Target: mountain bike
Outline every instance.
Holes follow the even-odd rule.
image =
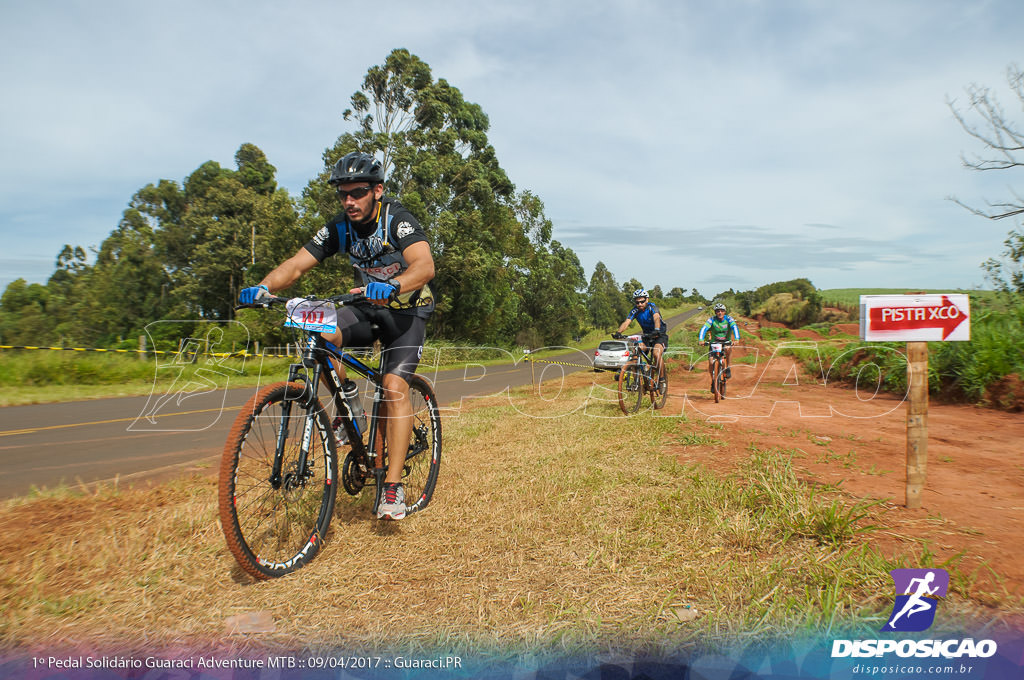
[[[371,513],[375,516],[388,466],[388,449],[384,435],[388,406],[383,393],[383,373],[324,340],[321,334],[336,330],[338,306],[361,305],[378,329],[393,323],[389,313],[369,303],[362,295],[347,294],[328,298],[282,298],[273,296],[239,308],[266,308],[285,305],[285,326],[295,330],[302,346],[301,361],[290,366],[287,380],[263,387],[245,404],[232,426],[223,450],[219,480],[219,515],[228,548],[243,569],[258,579],[281,577],[312,561],[323,545],[334,510],[338,485],[355,497],[367,486],[374,490]],[[429,504],[438,478],[442,442],[439,410],[431,385],[419,375],[412,375],[409,384],[414,423],[403,470],[408,515],[423,510]],[[375,390],[365,427],[356,391],[352,404],[346,396],[331,358],[363,377]],[[320,385],[326,388],[328,402],[337,416],[332,422],[318,395]],[[350,449],[339,469],[338,448],[342,442]]]
[[[631,360],[623,366],[619,373],[618,382],[618,399],[621,410],[627,415],[639,410],[645,394],[649,395],[654,409],[661,409],[667,400],[667,375],[663,360],[659,376],[656,377],[657,367],[653,355],[654,341],[659,338],[659,333],[628,336],[630,350]],[[622,334],[615,333],[612,337],[623,339]],[[645,347],[641,348],[641,342]]]
[[[725,340],[723,341],[709,341],[709,360],[712,364],[711,369],[711,391],[713,395],[715,403],[725,398],[728,379],[725,374],[724,361],[725,349],[732,345],[731,340]]]

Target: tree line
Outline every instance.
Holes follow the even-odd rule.
[[[151,322],[163,319],[214,321],[236,320],[234,306],[240,290],[255,283],[309,239],[341,207],[327,182],[332,165],[350,150],[366,151],[384,160],[387,176],[385,193],[398,197],[422,224],[431,241],[436,267],[437,307],[428,333],[433,338],[478,344],[539,346],[563,344],[591,328],[610,329],[626,318],[631,290],[643,286],[634,279],[619,286],[605,264],[598,263],[588,283],[577,255],[555,239],[541,199],[528,190],[516,190],[487,139],[488,118],[479,105],[466,101],[459,90],[443,79],[435,80],[428,65],[405,49],[395,49],[381,65],[371,67],[342,117],[351,126],[323,154],[323,169],[296,198],[277,185],[276,170],[262,150],[250,142],[239,146],[233,170],[208,160],[180,182],[163,179],[134,193],[117,226],[89,258],[83,246],[66,244],[57,256],[55,271],[46,284],[30,284],[20,279],[9,284],[0,299],[0,342],[7,344],[57,344],[108,347],[133,345]],[[347,290],[357,279],[346,258],[334,256],[315,268],[288,292],[293,295],[326,294]],[[266,343],[287,341],[278,319],[245,310],[237,318]],[[665,297],[685,298],[681,287]],[[652,297],[663,297],[656,286]]]

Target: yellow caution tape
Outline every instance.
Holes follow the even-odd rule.
[[[197,353],[191,352],[148,350],[114,349],[100,348],[57,347],[0,345],[0,350],[43,350],[91,352],[127,353],[162,355],[173,355],[184,354],[190,356]],[[229,357],[247,358],[255,357],[287,358],[297,356],[290,354],[252,354],[241,350],[241,352],[215,353],[199,353],[200,356],[209,356],[222,358]]]
[[[537,359],[528,356],[524,358],[528,361],[536,363],[543,363],[559,365],[576,367],[583,368],[593,368],[593,364],[583,365],[569,362],[553,361],[549,360]]]

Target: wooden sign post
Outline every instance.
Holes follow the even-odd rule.
[[[912,293],[904,295],[864,295],[860,297],[860,336],[863,341],[907,341],[907,377],[906,502],[906,508],[916,509],[922,507],[922,495],[926,481],[927,456],[928,376],[928,341],[965,341],[970,339],[969,298],[963,294],[935,294]]]
[[[907,460],[906,495],[906,507],[912,509],[921,508],[921,497],[926,479],[927,451],[928,381],[928,348],[926,342],[907,342],[907,373],[908,391],[906,456]]]

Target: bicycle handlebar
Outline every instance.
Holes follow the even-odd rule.
[[[395,338],[399,335],[396,323],[386,307],[374,303],[362,293],[344,293],[339,295],[323,298],[312,296],[301,298],[313,302],[328,302],[341,307],[355,305],[359,305],[368,320]],[[235,306],[235,310],[256,308],[261,309],[266,309],[276,305],[287,304],[292,298],[269,295],[251,304]],[[391,300],[395,299],[398,295],[392,294]]]
[[[347,293],[325,298],[321,298],[314,296],[306,296],[302,299],[315,302],[329,302],[341,306],[347,306],[362,303],[370,303],[370,300],[362,293]],[[293,298],[282,297],[273,295],[267,295],[250,304],[242,304],[234,307],[235,310],[248,309],[266,309],[278,304],[285,304]]]
[[[650,333],[645,333],[640,335],[640,341],[648,344],[652,343],[660,337],[662,331],[657,331]],[[627,340],[632,336],[627,336],[617,332],[615,332],[611,334],[612,339],[623,340]]]

